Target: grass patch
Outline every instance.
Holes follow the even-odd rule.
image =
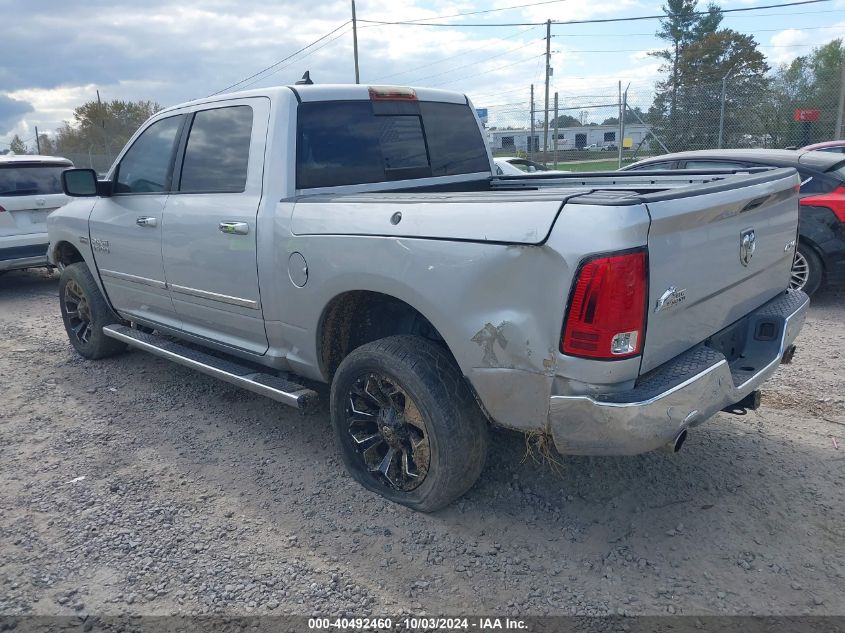
[[[618,169],[618,159],[611,160],[578,162],[558,162],[555,168],[559,170],[579,172],[594,171],[614,171]],[[630,163],[623,161],[623,166]]]

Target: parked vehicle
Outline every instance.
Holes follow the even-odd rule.
[[[0,160],[0,272],[18,269],[47,266],[47,215],[69,200],[62,191],[60,175],[62,171],[73,166],[70,160],[58,157],[34,155],[1,155]]]
[[[567,454],[634,454],[667,445],[679,449],[689,431],[723,408],[757,407],[758,388],[792,352],[807,309],[807,295],[787,290],[797,225],[797,176],[793,168],[743,176],[631,173],[495,176],[481,125],[469,100],[462,94],[422,88],[296,85],[211,97],[159,111],[134,135],[102,182],[90,169],[64,172],[65,191],[78,198],[49,217],[50,259],[62,268],[58,303],[71,344],[87,359],[111,356],[131,345],[299,408],[308,408],[316,396],[308,381],[331,383],[331,420],[344,464],[357,482],[389,499],[426,512],[442,507],[468,490],[483,471],[490,423],[532,434]]]
[[[542,172],[548,175],[559,173],[570,173],[551,169],[545,165],[529,160],[517,157],[498,157],[494,159],[495,171],[496,175],[522,175],[528,173],[537,173]]]
[[[607,143],[609,144],[606,144],[601,147],[601,151],[618,151],[618,147],[617,145],[612,143]]]
[[[747,150],[708,150],[667,154],[646,159],[625,167],[621,170],[661,170],[674,169],[697,170],[738,170],[762,167],[794,167],[801,177],[799,227],[799,240],[792,271],[791,286],[812,295],[824,284],[840,284],[845,282],[845,156],[824,151],[751,149]]]
[[[823,142],[810,145],[801,148],[802,151],[821,151],[841,154],[845,154],[845,140],[835,140],[831,141]]]

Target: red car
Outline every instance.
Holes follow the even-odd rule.
[[[830,141],[813,144],[801,148],[801,151],[821,151],[845,154],[845,140],[837,140],[833,141]]]

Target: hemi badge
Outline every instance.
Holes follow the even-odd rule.
[[[88,244],[89,241],[87,237],[81,236],[79,238],[79,242],[82,244]]]

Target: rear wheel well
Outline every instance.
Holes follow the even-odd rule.
[[[58,243],[54,251],[54,255],[55,263],[62,267],[62,268],[73,263],[84,262],[84,259],[78,249],[66,240]]]
[[[798,241],[798,245],[802,245],[812,250],[818,257],[822,265],[823,271],[824,273],[825,267],[825,261],[823,251],[817,243],[812,239],[803,235],[799,235]]]
[[[369,291],[350,291],[337,296],[325,308],[320,323],[318,338],[319,361],[322,373],[330,380],[344,358],[351,352],[362,345],[397,334],[407,334],[420,336],[438,343],[448,350],[442,337],[430,321],[417,310],[405,302],[385,294]]]

